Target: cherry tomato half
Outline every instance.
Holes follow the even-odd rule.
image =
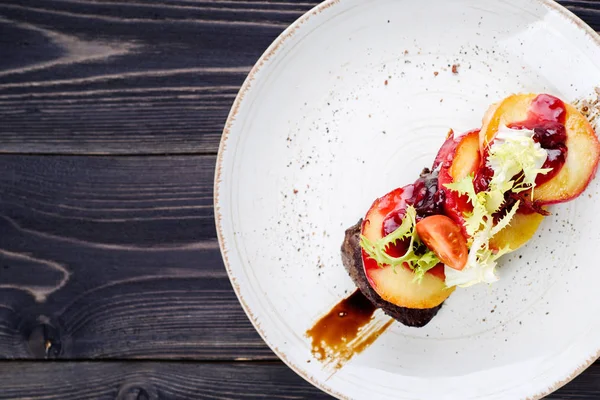
[[[468,257],[468,252],[467,243],[461,231],[460,226],[455,223],[451,218],[443,215],[435,215],[424,218],[416,224],[416,230],[420,238],[426,246],[436,254],[443,263],[452,268],[457,270],[461,270],[465,267]]]

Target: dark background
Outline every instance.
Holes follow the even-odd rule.
[[[0,398],[89,399],[237,399],[264,398],[287,399],[329,399],[293,373],[266,347],[245,316],[229,284],[216,241],[212,204],[214,165],[222,128],[239,86],[259,56],[284,28],[313,6],[317,1],[212,0],[135,1],[117,0],[0,0],[0,359]],[[600,364],[596,364],[549,399],[600,399]],[[593,27],[600,30],[600,4],[595,1],[561,1]]]

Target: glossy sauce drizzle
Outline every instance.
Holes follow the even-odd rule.
[[[341,367],[355,355],[361,352],[371,344],[392,324],[393,320],[378,324],[370,324],[376,309],[370,301],[357,289],[354,293],[334,306],[329,313],[320,319],[306,334],[312,340],[312,352],[315,358],[337,369]]]
[[[532,101],[525,120],[508,124],[508,127],[514,129],[528,129],[534,131],[533,140],[546,150],[548,157],[542,168],[551,168],[550,172],[546,174],[540,174],[536,179],[536,185],[540,185],[548,181],[558,174],[566,161],[567,153],[567,145],[566,147],[567,135],[565,125],[567,112],[565,104],[559,99],[553,96],[546,94],[541,94]],[[483,164],[477,173],[474,181],[476,192],[487,190],[490,181],[494,172],[487,164]],[[505,207],[508,208],[513,204],[509,201]]]
[[[567,154],[567,145],[566,147],[567,135],[565,125],[567,112],[565,104],[559,99],[553,96],[546,94],[541,94],[532,101],[526,120],[508,125],[510,128],[521,129],[529,129],[534,131],[533,140],[541,145],[547,152],[548,156],[543,168],[551,168],[552,170],[546,174],[540,174],[536,180],[536,185],[541,185],[554,177],[562,168],[566,160]]]

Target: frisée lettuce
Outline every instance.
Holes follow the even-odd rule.
[[[540,174],[548,173],[551,169],[542,169],[548,154],[533,139],[534,131],[526,129],[517,130],[502,126],[488,150],[487,164],[494,171],[487,190],[476,193],[473,182],[473,174],[457,182],[446,184],[447,188],[466,196],[473,207],[473,212],[464,213],[464,227],[469,236],[470,247],[467,265],[460,271],[445,266],[446,283],[448,287],[456,286],[465,287],[480,283],[492,283],[498,280],[495,270],[498,258],[512,251],[509,247],[497,250],[489,247],[491,238],[510,224],[520,204],[518,200],[505,215],[494,223],[494,215],[503,207],[506,192],[511,191],[515,193],[531,190],[532,197],[536,178]]]
[[[539,144],[533,140],[534,131],[526,129],[512,129],[502,125],[491,145],[487,149],[487,165],[493,172],[487,190],[476,192],[473,173],[454,183],[445,184],[445,187],[467,197],[473,211],[463,213],[464,227],[468,237],[467,243],[469,250],[466,266],[461,271],[445,266],[445,282],[447,287],[459,286],[466,287],[481,283],[492,283],[498,280],[495,270],[498,258],[514,250],[509,247],[495,249],[490,246],[491,239],[503,229],[509,226],[521,203],[517,201],[507,210],[503,210],[507,192],[518,193],[529,190],[533,193],[536,177],[551,170],[542,168],[546,161],[547,153]],[[416,281],[420,281],[426,273],[440,263],[439,257],[422,243],[416,229],[417,211],[412,205],[408,205],[400,226],[391,233],[380,239],[373,241],[361,234],[360,247],[380,266],[402,267],[407,266],[414,271]],[[401,242],[406,251],[402,256],[389,255],[389,248]]]
[[[373,259],[377,262],[379,266],[388,265],[395,269],[397,267],[403,267],[403,263],[411,268],[415,274],[415,280],[420,281],[426,272],[436,266],[440,261],[434,252],[422,245],[415,228],[416,224],[416,209],[410,204],[406,209],[406,213],[400,226],[391,233],[373,243],[362,234],[360,238],[360,244],[363,250]],[[389,247],[403,240],[409,240],[406,253],[399,257],[395,257],[388,254]],[[422,249],[425,248],[425,252],[421,254],[417,254],[417,249]]]

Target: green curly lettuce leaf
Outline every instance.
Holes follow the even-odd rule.
[[[416,249],[423,246],[415,229],[416,223],[416,211],[414,207],[410,205],[406,209],[405,215],[401,224],[396,230],[384,237],[374,242],[371,241],[362,234],[360,238],[360,245],[365,252],[381,267],[388,265],[395,269],[397,267],[402,267],[404,263],[409,266],[414,272],[416,281],[421,281],[425,273],[437,265],[440,261],[433,251],[428,250],[423,254],[416,254]],[[394,245],[403,240],[410,240],[406,253],[399,257],[390,256],[387,252],[389,246]]]
[[[507,246],[497,251],[490,248],[490,241],[493,236],[509,225],[519,206],[518,201],[507,214],[494,225],[492,217],[485,220],[484,227],[475,234],[469,252],[467,263],[464,269],[460,271],[448,267],[445,268],[446,284],[449,287],[455,286],[468,287],[482,282],[490,284],[498,280],[495,270],[497,265],[497,261],[501,256],[513,251]]]
[[[480,283],[491,283],[497,281],[495,270],[499,257],[512,251],[509,247],[498,250],[490,249],[490,242],[494,235],[509,226],[519,207],[520,201],[516,202],[506,214],[494,224],[494,215],[500,211],[504,205],[506,193],[510,191],[517,193],[530,190],[532,198],[537,175],[549,173],[551,169],[542,168],[548,156],[543,148],[533,140],[534,131],[526,129],[519,130],[501,127],[493,143],[488,149],[488,165],[495,171],[487,190],[477,193],[474,187],[474,178],[472,174],[457,182],[445,184],[447,188],[467,197],[474,210],[463,213],[465,230],[469,236],[470,249],[466,266],[460,271],[445,267],[447,287],[458,286],[465,287]],[[416,211],[413,206],[408,206],[402,223],[396,230],[385,237],[373,242],[361,235],[360,244],[364,251],[382,267],[388,265],[394,268],[405,265],[409,266],[414,272],[416,281],[423,279],[424,274],[440,262],[439,258],[428,248],[424,254],[416,254],[417,248],[424,248],[416,231]],[[399,257],[392,256],[387,253],[388,247],[405,240],[409,241],[406,253]]]
[[[470,236],[470,248],[467,264],[463,270],[459,271],[446,267],[446,285],[466,287],[482,282],[491,283],[497,280],[495,269],[498,258],[512,250],[508,247],[496,251],[490,248],[490,240],[499,232],[509,226],[519,207],[521,201],[517,201],[507,214],[494,224],[494,215],[501,209],[504,203],[505,194],[509,191],[516,193],[530,190],[532,198],[537,175],[547,173],[552,169],[542,168],[547,158],[547,152],[533,140],[534,131],[526,129],[517,130],[501,126],[493,144],[488,149],[488,164],[494,172],[487,190],[477,193],[474,188],[473,175],[468,176],[460,181],[444,185],[448,188],[468,197],[469,201],[473,207],[473,211],[463,213],[465,230]]]
[[[527,129],[513,129],[505,127],[501,127],[498,132],[495,141],[489,148],[488,163],[494,171],[494,175],[491,181],[491,185],[501,185],[511,181],[514,177],[518,177],[510,189],[515,193],[530,190],[532,199],[536,179],[539,174],[546,174],[552,170],[551,168],[542,168],[547,158],[547,153],[538,143],[533,140],[534,131]]]

